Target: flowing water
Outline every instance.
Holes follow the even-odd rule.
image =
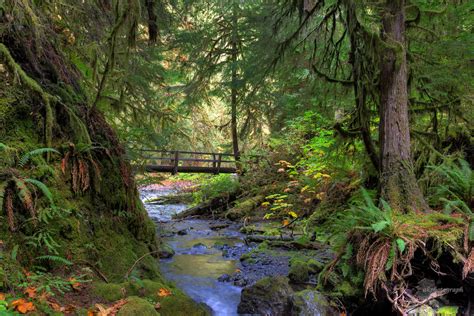
[[[210,221],[193,219],[177,221],[172,220],[172,215],[181,212],[188,207],[184,204],[172,204],[164,205],[144,203],[149,215],[157,224],[159,233],[163,236],[163,241],[174,249],[175,255],[169,259],[161,259],[160,264],[161,271],[167,279],[172,281],[195,301],[206,304],[212,311],[213,315],[237,315],[237,307],[240,300],[241,288],[228,283],[218,282],[217,278],[224,274],[231,274],[238,268],[236,260],[222,255],[222,246],[231,246],[244,247],[241,234],[232,228],[215,231],[210,229]],[[148,191],[141,191],[141,197],[143,201],[162,196],[177,193],[172,188]]]

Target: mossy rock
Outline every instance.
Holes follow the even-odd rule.
[[[165,243],[161,243],[160,245],[159,252],[159,257],[162,258],[171,258],[175,253],[174,249],[172,247]]]
[[[308,281],[310,277],[310,269],[308,264],[302,261],[296,261],[291,264],[290,270],[288,276],[291,282],[294,283],[304,283]]]
[[[126,294],[126,289],[123,283],[122,284],[114,283],[108,283],[98,282],[93,284],[93,293],[98,296],[108,301],[116,301],[123,298]]]
[[[290,270],[288,276],[292,283],[304,283],[308,281],[311,275],[314,275],[322,271],[324,267],[324,264],[314,259],[308,259],[300,257],[295,257],[290,260]]]
[[[208,315],[209,313],[205,306],[197,303],[187,296],[178,288],[161,280],[137,280],[120,283],[94,283],[93,288],[94,294],[104,299],[112,302],[123,298],[127,296],[133,296],[145,298],[160,303],[160,315],[166,315],[201,316]],[[159,291],[163,288],[171,291],[171,295],[162,297],[158,295]]]
[[[249,287],[243,289],[240,302],[238,306],[238,313],[243,314],[274,315],[290,315],[290,299],[294,293],[293,290],[288,283],[288,278],[281,276],[274,277],[268,277],[260,280],[255,284]]]
[[[308,289],[296,293],[292,296],[291,303],[291,315],[310,316],[316,315],[325,316],[330,316],[338,314],[331,306],[328,300],[320,293],[314,290]]]
[[[117,316],[134,316],[138,315],[143,316],[158,316],[161,314],[157,312],[152,304],[146,300],[136,296],[132,296],[127,298],[127,303],[121,308],[117,314]]]

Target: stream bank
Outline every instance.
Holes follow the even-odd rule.
[[[239,315],[238,310],[252,308],[241,302],[242,291],[248,292],[261,286],[262,280],[273,280],[267,278],[284,278],[288,288],[287,274],[292,276],[290,265],[291,261],[295,261],[296,252],[286,249],[269,249],[267,243],[246,242],[245,235],[241,231],[242,225],[232,221],[220,219],[209,219],[195,218],[173,219],[173,215],[181,213],[188,208],[188,204],[179,202],[174,198],[166,202],[166,196],[176,196],[184,188],[167,185],[163,186],[153,186],[140,189],[140,194],[151,219],[157,224],[157,232],[160,237],[162,245],[160,268],[164,277],[172,282],[196,302],[206,304],[214,315]],[[297,254],[301,260],[318,257],[323,261],[329,260],[330,254],[325,251],[299,250]],[[315,283],[315,278],[300,281],[305,284],[296,287],[299,291],[311,288]],[[258,294],[252,294],[249,301],[254,300],[255,305],[265,305],[265,301],[259,301]],[[268,305],[278,306],[280,302],[273,302]],[[293,279],[297,279],[296,274],[293,270]],[[317,267],[322,266],[316,262]],[[288,299],[282,296],[282,300]]]

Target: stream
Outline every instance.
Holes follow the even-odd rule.
[[[188,295],[197,302],[206,304],[212,311],[212,315],[237,315],[237,307],[239,303],[242,288],[227,282],[219,282],[218,278],[223,275],[229,275],[241,269],[239,258],[241,254],[249,251],[249,247],[243,244],[242,235],[234,223],[225,228],[217,230],[211,229],[212,225],[224,222],[216,221],[195,219],[181,220],[172,220],[172,215],[183,211],[189,207],[185,204],[170,204],[146,203],[147,200],[159,197],[179,193],[176,189],[164,187],[158,189],[140,191],[141,197],[151,219],[157,223],[157,228],[163,242],[172,247],[175,252],[174,257],[160,260],[160,268],[165,278],[172,281]]]

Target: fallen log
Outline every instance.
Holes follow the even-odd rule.
[[[273,241],[292,241],[294,240],[293,237],[287,236],[274,236],[256,235],[249,235],[245,237],[245,240],[250,242],[254,242]]]
[[[221,212],[228,208],[229,203],[230,203],[236,199],[236,195],[232,194],[231,195],[225,194],[209,200],[188,209],[173,216],[174,219],[181,219],[186,218],[192,216],[199,216],[210,215],[216,212]]]
[[[300,249],[322,249],[326,248],[324,245],[318,242],[306,242],[304,243],[294,240],[294,238],[290,236],[273,236],[253,235],[249,235],[244,238],[246,243],[251,242],[267,242],[269,246],[282,248],[302,250]]]

